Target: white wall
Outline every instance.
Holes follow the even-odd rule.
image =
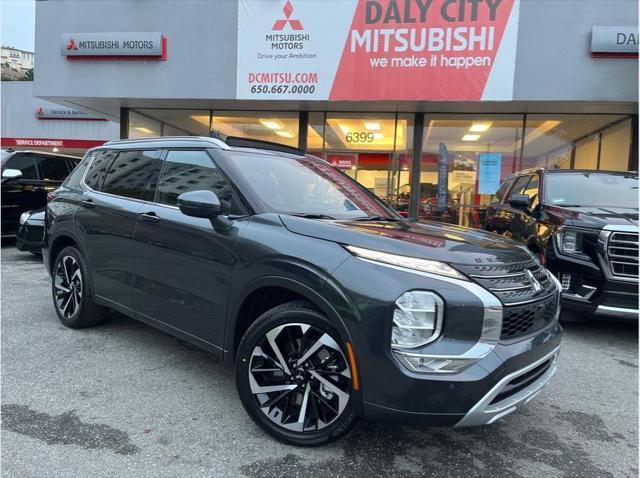
[[[103,140],[105,141],[119,138],[119,124],[111,121],[63,120],[40,120],[36,118],[35,112],[38,107],[60,107],[58,105],[33,97],[33,82],[23,81],[12,81],[0,83],[1,95],[1,138],[36,138],[59,139]]]

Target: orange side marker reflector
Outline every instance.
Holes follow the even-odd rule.
[[[346,342],[347,353],[350,367],[352,376],[352,388],[357,391],[360,387],[358,373],[356,366],[355,356],[351,342]]]

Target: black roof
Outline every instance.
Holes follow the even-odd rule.
[[[548,174],[556,174],[579,173],[587,174],[594,173],[598,173],[622,175],[632,175],[637,176],[638,173],[635,171],[622,171],[600,170],[578,169],[570,169],[548,168],[532,168],[528,169],[522,170],[512,174],[509,176],[520,176],[529,174],[540,173],[547,175]]]

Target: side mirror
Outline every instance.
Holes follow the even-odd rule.
[[[188,216],[209,219],[215,229],[225,229],[231,226],[231,221],[227,218],[221,215],[221,207],[219,199],[216,194],[208,190],[197,190],[184,193],[178,196],[177,201],[177,205],[181,212]]]
[[[519,209],[529,209],[530,199],[529,195],[525,194],[512,194],[509,199],[509,204],[513,207]]]
[[[2,182],[4,182],[18,179],[22,176],[22,172],[20,170],[14,169],[5,169],[2,173]]]

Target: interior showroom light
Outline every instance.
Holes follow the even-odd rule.
[[[259,119],[259,122],[269,129],[280,129],[283,127],[282,126],[278,121],[270,119]]]
[[[374,132],[373,137],[376,140],[380,140],[384,138],[384,134],[380,133],[375,133]]]
[[[291,132],[284,130],[278,130],[274,132],[281,137],[289,138],[293,138],[294,136]]]
[[[154,133],[151,129],[144,127],[135,127],[136,130],[141,132],[144,133],[148,134],[152,134]]]
[[[380,130],[381,128],[381,126],[379,122],[364,122],[364,125],[367,130]]]
[[[493,122],[474,122],[468,131],[472,132],[476,132],[480,133],[485,132],[491,127],[492,123]]]
[[[462,137],[462,141],[477,141],[480,137],[480,135],[478,134],[466,134]]]

